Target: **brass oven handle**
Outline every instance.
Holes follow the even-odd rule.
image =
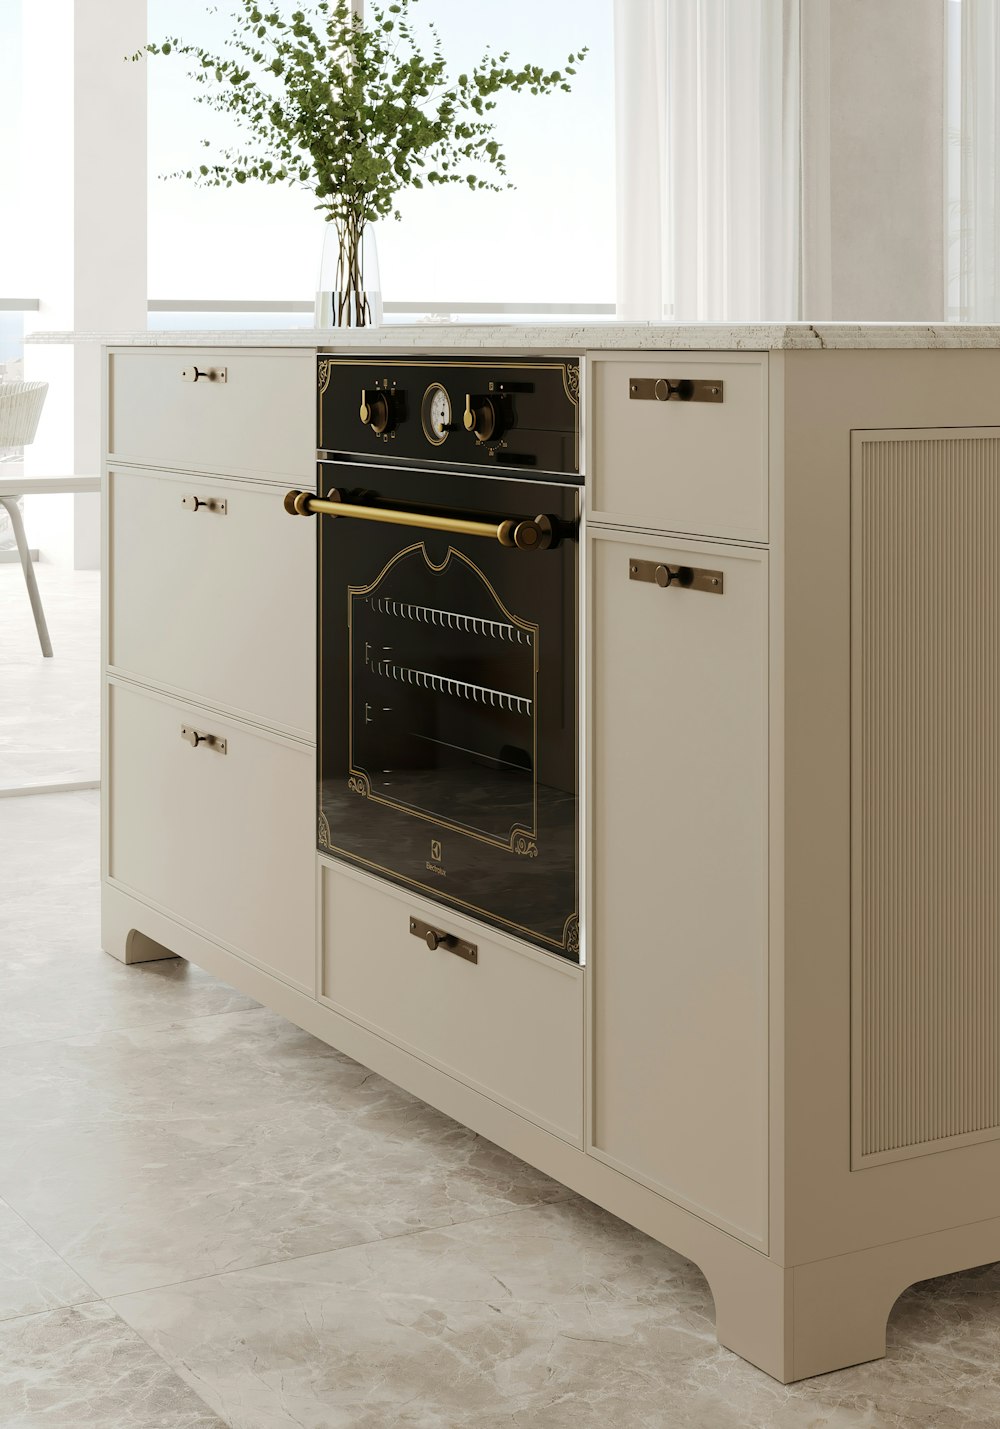
[[[494,539],[504,546],[522,549],[545,549],[551,545],[554,533],[553,522],[548,516],[539,515],[531,519],[511,518],[495,523],[448,517],[439,517],[398,510],[351,504],[343,501],[335,488],[326,498],[319,498],[307,492],[292,490],[285,494],[284,506],[288,514],[303,516],[318,514],[359,519],[382,523],[414,526],[424,529]]]

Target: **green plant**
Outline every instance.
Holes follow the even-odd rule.
[[[198,101],[231,118],[247,137],[246,149],[222,149],[213,161],[164,177],[183,177],[213,188],[256,182],[290,184],[311,189],[325,218],[338,224],[343,272],[359,283],[361,234],[365,223],[397,212],[399,192],[428,185],[463,184],[474,190],[510,188],[505,159],[490,116],[501,91],[541,95],[557,89],[567,90],[586,49],[570,54],[561,70],[546,71],[531,63],[512,69],[509,53],[486,54],[470,71],[449,78],[438,32],[429,25],[430,42],[425,54],[409,17],[416,0],[370,1],[365,20],[353,13],[349,0],[318,0],[287,15],[257,0],[231,0],[234,29],[222,55],[172,36],[148,45],[134,56],[176,54],[192,60],[191,76],[202,89]]]

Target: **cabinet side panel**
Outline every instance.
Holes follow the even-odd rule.
[[[1000,1046],[995,1035],[1000,1011],[1000,708],[997,679],[1000,629],[1000,430],[856,432],[852,460],[852,918],[853,922],[854,1166],[919,1154],[1000,1134]]]

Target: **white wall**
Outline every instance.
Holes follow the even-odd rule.
[[[25,167],[24,211],[46,216],[33,233],[27,259],[28,282],[41,301],[39,312],[26,315],[25,330],[50,329],[85,331],[146,327],[146,115],[144,66],[124,61],[145,42],[146,26],[144,0],[28,0],[23,19],[24,130],[38,159]],[[36,442],[26,452],[27,474],[97,473],[101,467],[100,366],[97,344],[69,347],[26,346],[26,375],[50,381],[50,390]],[[99,497],[83,495],[71,498],[31,497],[25,510],[33,544],[39,544],[43,559],[95,569],[100,561]]]

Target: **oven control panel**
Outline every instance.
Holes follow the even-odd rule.
[[[572,477],[579,475],[579,359],[571,358],[504,359],[497,363],[460,358],[359,358],[321,354],[318,359],[317,449],[320,456],[377,456],[403,460],[549,473]]]

